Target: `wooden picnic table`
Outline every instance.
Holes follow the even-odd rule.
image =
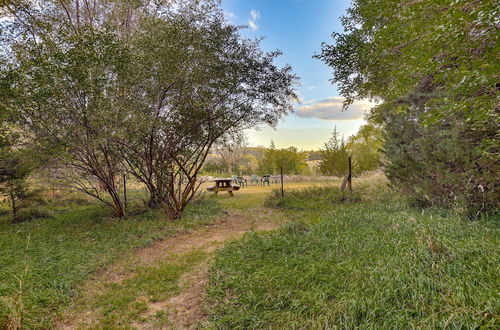
[[[237,186],[233,186],[231,183],[233,180],[233,178],[223,178],[219,179],[214,179],[215,184],[215,186],[208,187],[207,190],[213,192],[217,195],[219,191],[227,191],[231,197],[232,195],[233,197],[233,191],[237,191],[241,187]]]

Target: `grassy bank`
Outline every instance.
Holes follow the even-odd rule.
[[[375,182],[357,189],[361,194],[352,196],[338,192],[335,188],[314,188],[288,194],[282,201],[276,193],[267,200],[268,205],[284,208],[293,222],[275,233],[252,235],[230,244],[219,252],[212,268],[209,290],[209,327],[220,328],[447,328],[500,327],[500,264],[500,227],[498,219],[493,217],[479,221],[468,221],[441,210],[412,208]]]
[[[185,229],[212,221],[221,208],[215,200],[203,200],[192,204],[181,221],[169,223],[161,211],[146,211],[124,220],[111,218],[108,210],[95,204],[82,205],[74,204],[45,206],[52,214],[51,218],[39,219],[13,225],[8,222],[8,213],[0,219],[0,328],[22,326],[26,328],[50,328],[55,313],[68,301],[82,282],[107,265],[130,254],[134,249],[150,245],[156,241],[175,234]]]

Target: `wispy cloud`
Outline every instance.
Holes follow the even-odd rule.
[[[232,12],[228,11],[224,11],[224,15],[227,20],[230,21],[234,19],[235,17],[236,19],[236,15]]]
[[[259,27],[256,22],[260,17],[261,16],[259,11],[254,9],[250,11],[250,18],[248,21],[248,26],[254,31],[258,30]]]
[[[332,121],[342,121],[362,119],[364,116],[375,104],[367,100],[362,100],[356,101],[345,111],[341,111],[342,105],[345,99],[341,97],[330,97],[325,99],[313,102],[309,101],[304,102],[303,105],[298,107],[294,113],[300,117],[307,118],[315,118]]]
[[[312,90],[316,88],[315,86],[310,86],[305,89],[309,90]]]

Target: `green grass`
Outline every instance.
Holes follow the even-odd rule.
[[[168,222],[161,211],[146,211],[125,220],[111,218],[108,210],[95,204],[81,205],[86,203],[71,203],[65,206],[57,205],[50,207],[54,217],[29,221],[13,225],[8,222],[8,214],[0,218],[0,328],[22,326],[26,328],[50,328],[53,317],[61,307],[69,301],[81,283],[98,270],[131,253],[137,248],[147,246],[165,237],[173,235],[182,230],[210,222],[215,220],[220,208],[218,203],[212,200],[195,201],[188,209],[182,221]]]
[[[276,195],[267,202],[283,208],[293,221],[275,233],[247,235],[244,239],[231,243],[218,253],[212,268],[209,289],[209,314],[207,327],[214,328],[388,328],[498,328],[500,324],[500,228],[498,217],[478,221],[467,221],[441,210],[412,208],[383,189],[374,189],[380,198],[373,198],[373,186],[369,188],[372,198],[359,202],[356,198],[347,202],[335,188],[322,188],[299,192],[289,192],[283,201]]]
[[[132,322],[137,322],[150,321],[145,318],[158,318],[158,322],[166,321],[164,315],[144,315],[148,310],[148,302],[155,302],[164,301],[179,292],[179,281],[182,274],[190,270],[196,265],[207,257],[206,253],[198,251],[194,251],[181,256],[171,256],[154,266],[141,268],[137,272],[133,277],[127,279],[122,283],[114,283],[102,294],[95,297],[94,306],[100,309],[102,318],[98,322],[100,328],[113,329],[130,327]]]

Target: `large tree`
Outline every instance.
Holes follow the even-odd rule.
[[[241,36],[238,28],[227,23],[220,10],[212,7],[203,7],[204,12],[202,16],[191,8],[168,20],[149,20],[149,32],[137,36],[136,56],[145,66],[134,79],[139,84],[135,90],[135,98],[140,105],[135,108],[133,116],[129,120],[139,124],[125,125],[131,129],[125,136],[135,138],[120,140],[127,154],[125,158],[129,168],[139,180],[146,184],[152,197],[152,204],[159,204],[171,219],[179,218],[201,184],[197,177],[214,143],[223,137],[233,134],[243,129],[264,124],[275,125],[282,116],[290,112],[296,97],[294,90],[297,78],[292,74],[290,66],[278,67],[273,62],[280,52],[263,53],[260,49],[259,42],[246,39]]]
[[[67,176],[73,187],[97,198],[110,207],[119,218],[126,215],[118,189],[117,179],[122,171],[128,171],[147,186],[151,196],[150,205],[162,207],[170,219],[179,218],[200,185],[197,176],[213,144],[219,139],[245,128],[263,124],[274,125],[284,115],[290,112],[295,98],[294,86],[297,80],[289,66],[277,67],[273,62],[280,52],[263,53],[258,42],[242,38],[238,28],[227,23],[217,0],[157,1],[153,4],[148,1],[123,2],[117,1],[46,1],[33,5],[32,1],[16,0],[7,3],[3,9],[11,18],[5,24],[12,37],[5,41],[7,64],[1,68],[9,73],[12,96],[6,104],[16,112],[18,124],[38,138],[59,149],[58,163],[65,166],[57,172]]]
[[[372,111],[371,120],[384,126],[384,150],[387,161],[385,165],[386,172],[391,180],[404,190],[423,202],[442,205],[455,205],[476,213],[498,207],[498,174],[499,170],[498,145],[499,108],[498,103],[498,18],[499,10],[495,1],[446,0],[413,1],[371,0],[355,0],[342,20],[346,33],[333,33],[334,44],[323,44],[322,54],[316,56],[333,68],[333,82],[337,83],[343,96],[347,98],[346,106],[355,99],[369,97],[379,99],[382,103]]]
[[[155,18],[166,21],[183,10],[188,10],[197,0],[176,4],[169,1],[140,1],[128,2],[100,0],[96,1],[74,0],[69,1],[55,0],[50,1],[14,0],[2,4],[1,14],[8,18],[2,21],[3,35],[2,44],[4,51],[0,54],[5,60],[1,71],[7,72],[10,95],[5,104],[15,115],[19,125],[43,145],[58,149],[58,156],[55,163],[60,169],[54,172],[71,186],[98,199],[110,207],[118,217],[125,217],[124,205],[119,193],[117,179],[126,168],[121,145],[117,141],[126,140],[127,127],[138,105],[133,97],[148,81],[131,80],[138,77],[135,72],[144,68],[138,57],[133,56],[135,36],[140,32],[147,33],[149,19]],[[168,58],[178,58],[180,54],[167,54]],[[155,67],[149,67],[149,72],[155,71]]]

